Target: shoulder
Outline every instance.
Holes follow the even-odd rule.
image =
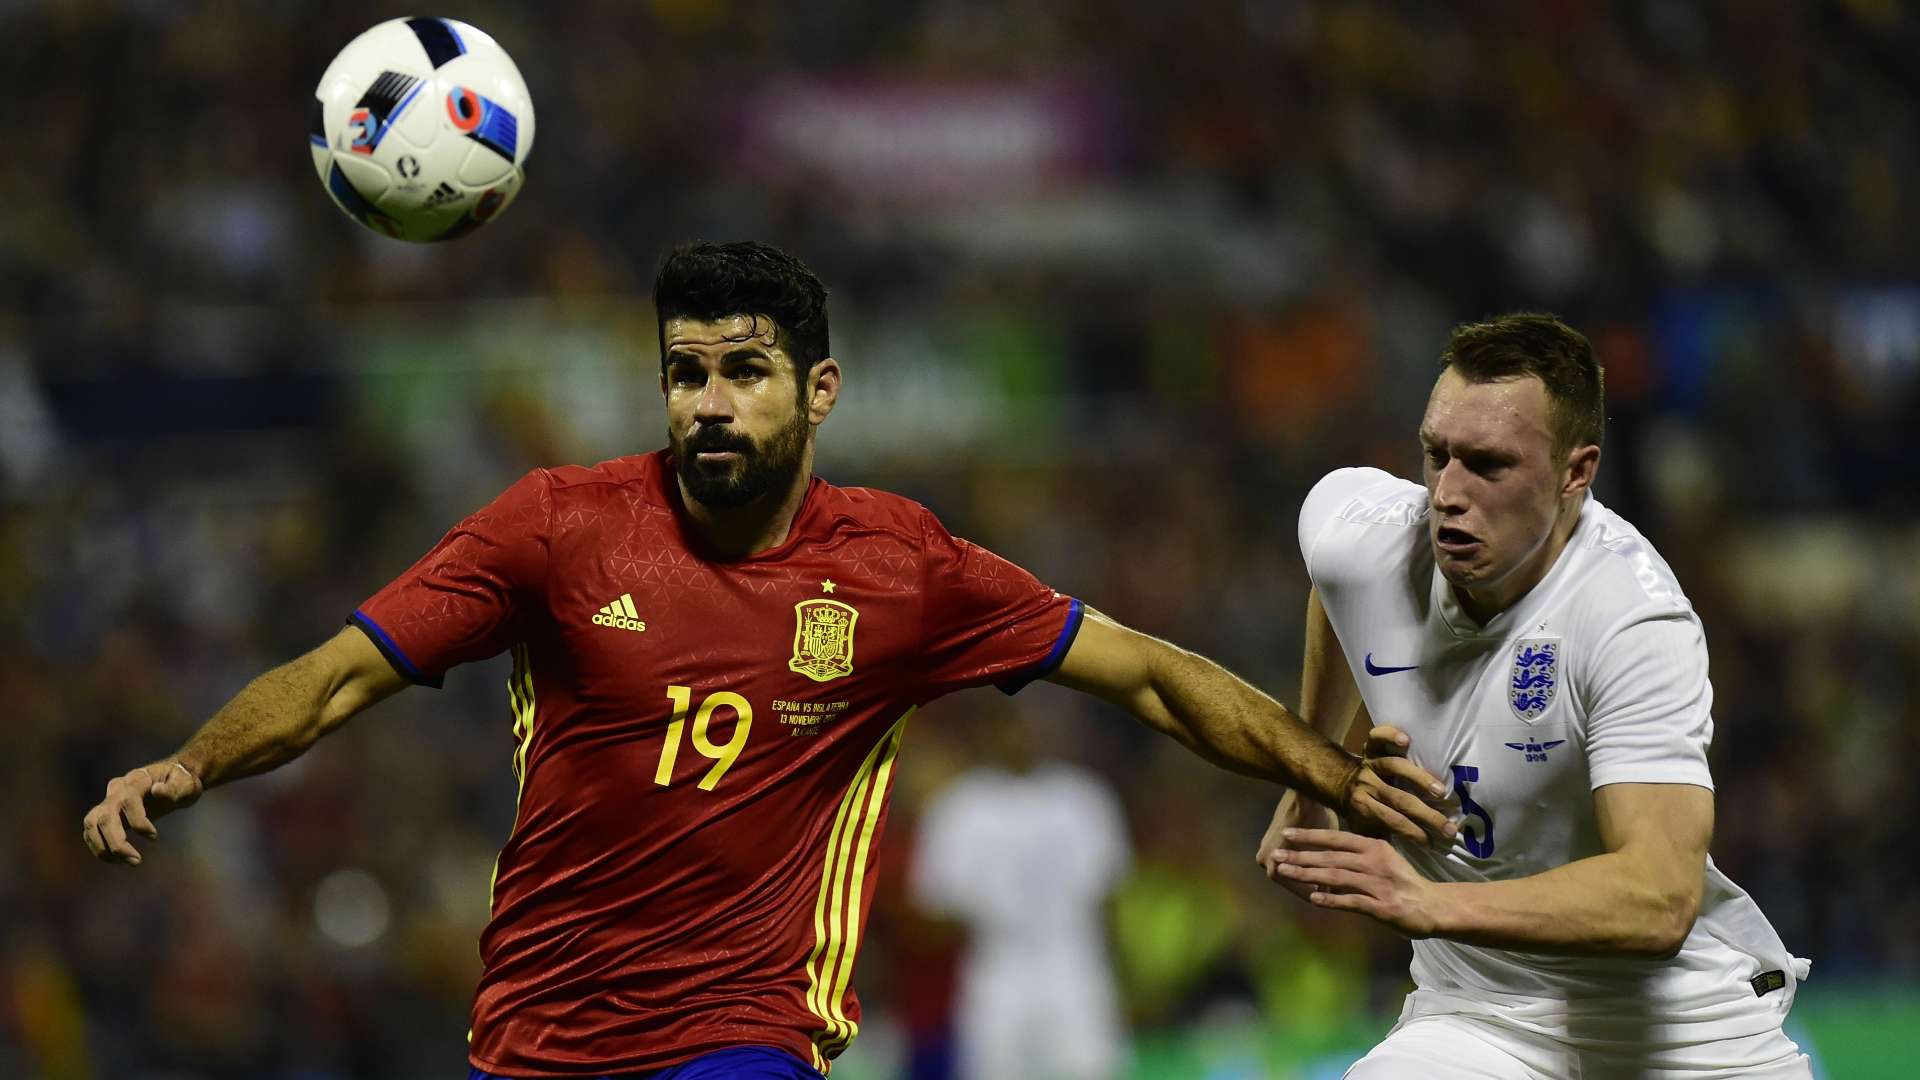
[[[1411,527],[1424,520],[1428,509],[1426,489],[1421,485],[1369,466],[1335,469],[1315,484],[1301,505],[1300,522],[1302,534],[1319,530],[1336,520],[1360,524]]]
[[[1647,538],[1621,516],[1590,498],[1574,541],[1577,556],[1585,561],[1570,614],[1589,635],[1599,640],[1629,625],[1648,621],[1695,620],[1693,608],[1672,569]]]
[[[660,501],[660,478],[665,464],[658,453],[612,458],[590,466],[563,465],[534,470],[545,475],[556,497],[585,500],[639,496],[648,501]]]
[[[864,487],[841,487],[817,480],[820,486],[812,530],[830,547],[853,542],[873,555],[888,553],[940,560],[963,557],[976,546],[953,535],[928,507],[910,498],[879,489]]]
[[[1577,554],[1585,563],[1565,612],[1570,630],[1582,643],[1580,653],[1590,657],[1590,677],[1607,678],[1624,665],[1626,676],[1649,667],[1689,667],[1705,665],[1704,628],[1672,570],[1647,538],[1621,516],[1590,500],[1576,537]]]
[[[916,501],[894,493],[867,487],[841,487],[821,480],[819,494],[823,516],[834,523],[871,530],[896,533],[903,537],[912,537],[917,542],[928,522],[937,523],[929,509]]]
[[[935,529],[927,527],[933,516],[919,502],[892,493],[866,487],[839,487],[816,477],[800,525],[809,557],[823,558],[837,565],[854,564],[894,587],[918,595],[925,586],[929,565],[942,562]]]
[[[550,488],[556,528],[568,531],[607,519],[630,520],[652,515],[670,516],[673,511],[664,486],[671,473],[662,452],[610,459],[590,466],[564,465],[535,470],[544,475]]]
[[[1425,487],[1375,468],[1355,467],[1334,470],[1315,484],[1302,504],[1298,524],[1301,550],[1310,572],[1327,537],[1344,525],[1361,532],[1380,527],[1391,537],[1399,537],[1425,523],[1429,505]]]

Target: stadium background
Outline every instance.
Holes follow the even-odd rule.
[[[524,196],[484,232],[449,247],[406,247],[368,235],[327,204],[303,147],[307,97],[332,52],[367,24],[409,12],[361,3],[187,4],[159,0],[0,2],[0,77],[13,135],[0,163],[0,660],[7,737],[0,837],[0,1075],[18,1078],[458,1076],[490,863],[513,814],[502,669],[483,664],[383,705],[283,772],[220,791],[177,819],[138,872],[88,861],[75,825],[108,776],[170,748],[249,676],[314,644],[457,519],[530,466],[648,450],[662,442],[647,286],[663,249],[684,238],[763,238],[796,250],[826,278],[848,393],[825,431],[820,472],[921,498],[951,524],[1130,623],[1201,650],[1294,700],[1304,586],[1292,521],[1308,484],[1341,463],[1417,470],[1413,429],[1449,325],[1503,309],[1550,308],[1589,332],[1608,367],[1611,423],[1599,491],[1668,555],[1707,622],[1717,697],[1718,859],[1815,968],[1794,1015],[1832,1077],[1909,1075],[1920,975],[1913,762],[1920,753],[1920,535],[1913,516],[1920,407],[1916,17],[1901,0],[1433,4],[1146,0],[444,4],[506,45],[532,86],[539,128]],[[843,1075],[881,1078],[941,1021],[954,940],[911,909],[899,878],[926,795],[976,756],[975,724],[1022,723],[1117,786],[1130,816],[1137,869],[1115,902],[1114,939],[1141,1076],[1323,1076],[1381,1033],[1405,983],[1403,942],[1295,904],[1250,868],[1271,796],[1051,686],[1003,704],[989,692],[953,698],[915,721],[882,857],[887,875],[857,982],[873,1016]]]

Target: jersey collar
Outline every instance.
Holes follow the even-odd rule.
[[[1592,530],[1598,504],[1590,492],[1584,501],[1574,529],[1546,575],[1514,605],[1497,613],[1483,626],[1464,610],[1451,586],[1435,565],[1431,571],[1432,606],[1452,634],[1461,639],[1503,638],[1509,634],[1511,627],[1528,623],[1537,611],[1546,606],[1572,572],[1569,567],[1575,561],[1573,552]],[[1423,531],[1420,541],[1432,551]]]
[[[785,540],[775,547],[738,558],[721,558],[706,548],[698,536],[687,527],[686,512],[669,448],[663,448],[651,454],[654,489],[657,498],[671,511],[682,545],[705,561],[741,564],[782,559],[801,543],[822,511],[826,482],[817,475],[810,475],[802,503],[796,512]]]

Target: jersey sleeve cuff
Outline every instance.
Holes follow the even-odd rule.
[[[1037,665],[997,684],[1001,691],[1010,696],[1017,693],[1032,682],[1047,676],[1060,666],[1077,635],[1083,620],[1084,610],[1082,602],[1075,597],[1070,603],[1065,625],[1046,657]]]
[[[347,620],[348,624],[356,626],[363,631],[396,671],[415,684],[437,689],[442,688],[443,675],[427,675],[406,656],[404,652],[376,622],[362,611],[356,610]]]
[[[1590,769],[1590,789],[1595,790],[1612,784],[1631,783],[1660,784],[1681,784],[1700,787],[1712,791],[1714,786],[1710,772],[1704,767],[1693,765],[1654,766],[1644,765],[1624,765],[1611,768]]]

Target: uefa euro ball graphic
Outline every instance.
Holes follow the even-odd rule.
[[[320,80],[311,109],[310,140],[315,168],[330,197],[348,217],[386,236],[411,241],[449,240],[469,233],[501,212],[518,193],[535,131],[531,99],[516,65],[494,39],[467,23],[445,18],[404,18],[380,23],[355,38],[336,56]]]

